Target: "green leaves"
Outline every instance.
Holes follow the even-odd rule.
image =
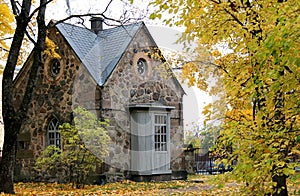
[[[95,115],[88,111],[78,106],[74,111],[75,118],[74,119],[75,124],[64,123],[59,127],[62,138],[62,145],[63,149],[60,149],[55,146],[48,146],[43,152],[36,162],[36,169],[45,177],[52,177],[59,176],[61,180],[66,182],[68,181],[72,182],[74,186],[78,188],[83,186],[88,175],[95,171],[97,165],[100,165],[108,152],[108,145],[110,141],[110,138],[107,133],[106,128],[108,125],[108,121],[101,122],[97,120]]]

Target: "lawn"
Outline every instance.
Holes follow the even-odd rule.
[[[75,189],[69,184],[47,183],[16,183],[15,186],[16,195],[81,195],[148,195],[214,195],[242,195],[239,192],[238,186],[235,182],[228,183],[223,187],[221,188],[216,185],[211,184],[210,181],[214,176],[206,175],[193,175],[188,177],[187,181],[154,182],[133,182],[128,180],[119,182],[112,183],[108,183],[104,185],[88,185],[81,189]],[[290,195],[294,195],[292,192]]]

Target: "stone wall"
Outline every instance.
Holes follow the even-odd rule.
[[[51,76],[49,65],[53,59],[44,54],[44,67],[40,68],[36,87],[27,117],[23,122],[20,134],[18,140],[18,147],[16,169],[16,180],[31,179],[35,177],[32,167],[36,159],[47,145],[47,126],[50,120],[54,117],[58,119],[60,123],[72,121],[73,115],[72,111],[79,105],[97,114],[100,119],[106,118],[110,120],[110,125],[108,132],[112,139],[110,146],[109,153],[105,160],[107,167],[107,175],[113,179],[117,176],[127,177],[125,175],[130,168],[130,116],[128,105],[134,103],[157,103],[169,106],[174,106],[175,108],[171,113],[171,170],[178,171],[184,170],[184,160],[182,152],[183,141],[182,100],[183,92],[176,79],[169,77],[161,77],[159,69],[161,62],[149,55],[153,51],[154,41],[148,37],[148,30],[142,29],[132,41],[127,52],[123,56],[119,62],[119,64],[107,81],[102,87],[96,85],[94,81],[64,39],[53,28],[50,32],[53,41],[57,44],[58,52],[61,56],[59,60],[61,66],[60,71],[55,77]],[[17,79],[15,85],[15,107],[18,108],[24,93],[32,60],[30,58]],[[141,58],[145,59],[148,65],[146,74],[140,75],[137,70],[137,61]]]
[[[69,49],[68,45],[62,37],[53,29],[49,33],[56,35],[51,39],[56,43],[58,48],[57,52],[61,55],[60,64],[60,72],[55,76],[51,75],[49,66],[53,58],[46,55],[43,56],[44,62],[44,66],[40,68],[37,83],[26,119],[23,119],[23,122],[17,144],[16,179],[24,180],[34,178],[34,175],[32,167],[36,159],[47,145],[47,125],[53,118],[57,118],[61,124],[65,122],[71,122],[73,117],[72,114],[73,109],[80,103],[85,107],[89,107],[92,102],[95,106],[95,100],[91,101],[90,98],[95,98],[97,91],[96,85],[93,81],[72,50]],[[15,85],[15,108],[18,108],[24,94],[32,59],[29,59],[16,80]],[[81,86],[78,88],[79,82]],[[89,93],[85,91],[90,90]]]
[[[154,58],[151,54],[156,52],[152,49],[156,44],[148,37],[146,29],[141,29],[130,45],[128,51],[124,54],[117,67],[103,88],[102,93],[102,101],[103,116],[110,119],[113,126],[109,133],[115,143],[111,146],[110,155],[105,161],[114,167],[110,172],[116,172],[125,171],[130,168],[130,114],[128,108],[128,104],[147,103],[158,103],[164,105],[177,107],[171,112],[171,147],[172,151],[171,156],[171,169],[177,171],[184,170],[183,156],[182,151],[183,142],[182,101],[183,92],[175,78],[169,77],[164,78],[160,76],[160,69],[162,62]],[[146,74],[142,75],[137,72],[137,61],[141,58],[145,59],[148,65]]]

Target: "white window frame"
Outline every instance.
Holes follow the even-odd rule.
[[[154,114],[154,143],[155,151],[164,152],[168,151],[168,134],[169,130],[168,123],[168,118],[167,114]]]
[[[61,148],[61,137],[59,131],[59,122],[57,118],[52,118],[48,124],[47,129],[47,136],[48,146],[53,145],[59,147],[57,148]]]

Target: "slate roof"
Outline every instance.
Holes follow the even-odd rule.
[[[58,24],[57,27],[60,32],[65,38],[74,51],[81,61],[86,67],[90,73],[97,83],[101,86],[105,83],[129,45],[132,39],[138,31],[143,24],[143,22],[139,22],[134,24],[121,26],[100,31],[97,34],[90,30],[85,28],[65,23]]]

